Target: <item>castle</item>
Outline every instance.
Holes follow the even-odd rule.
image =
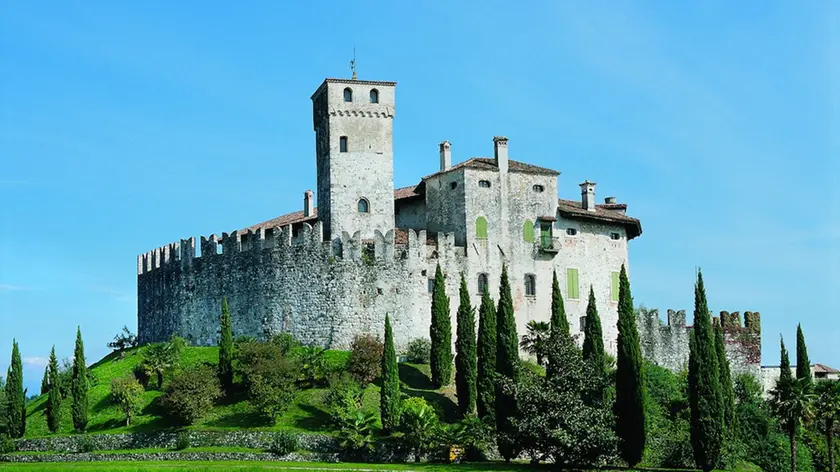
[[[445,273],[452,314],[456,313],[461,273],[466,278],[473,303],[478,303],[485,286],[496,300],[503,264],[508,268],[519,335],[529,320],[549,321],[553,273],[558,277],[572,334],[581,334],[590,287],[594,289],[608,353],[615,354],[619,271],[624,264],[628,271],[628,242],[642,234],[640,220],[627,215],[627,205],[609,196],[599,205],[595,195],[596,183],[581,182],[579,200],[558,199],[558,171],[510,159],[507,137],[493,137],[493,157],[475,157],[453,165],[450,142],[444,141],[439,146],[440,171],[424,177],[415,186],[393,189],[393,122],[395,115],[395,83],[353,79],[325,79],[312,96],[317,174],[317,209],[313,191],[305,191],[302,210],[218,236],[183,239],[138,256],[138,336],[142,343],[160,341],[176,332],[195,345],[216,344],[221,300],[226,296],[233,316],[233,334],[262,337],[265,333],[290,332],[302,342],[346,349],[358,333],[382,333],[385,315],[390,313],[398,349],[417,337],[429,337],[431,291],[437,264]],[[681,326],[676,322],[643,330],[650,356],[661,356],[661,364],[684,363],[687,341],[684,312]],[[757,333],[758,313],[753,324],[739,330]],[[726,338],[734,346],[740,333]],[[639,319],[641,329],[650,321]]]

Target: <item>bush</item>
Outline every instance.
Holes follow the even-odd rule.
[[[143,363],[138,364],[134,367],[132,372],[134,377],[138,382],[144,389],[148,389],[149,383],[151,378],[149,371],[145,367]]]
[[[175,450],[181,451],[186,449],[191,446],[191,441],[188,433],[184,431],[179,432],[176,438]]]
[[[293,352],[293,351],[301,346],[300,342],[290,333],[283,332],[275,335],[270,338],[270,343],[280,348],[281,354],[285,356]]]
[[[110,388],[110,396],[113,402],[118,405],[124,415],[127,427],[131,424],[131,420],[139,408],[142,397],[143,389],[134,377],[129,375],[129,376],[113,379]]]
[[[328,380],[329,388],[325,400],[326,411],[330,416],[332,423],[339,428],[343,427],[354,418],[362,406],[363,390],[361,386],[355,378],[346,372],[335,374]]]
[[[283,456],[293,453],[299,448],[299,442],[296,434],[284,431],[276,434],[269,449],[270,452]]]
[[[373,436],[373,430],[375,426],[376,419],[373,413],[357,410],[341,429],[338,436],[339,444],[343,450],[346,459],[360,460],[364,459],[366,454],[375,450],[375,440]]]
[[[296,369],[299,373],[297,380],[302,383],[311,387],[315,387],[323,383],[327,374],[327,367],[324,355],[327,350],[313,346],[301,347],[294,351],[293,356]]]
[[[169,417],[180,423],[190,425],[199,419],[210,410],[215,400],[221,396],[220,384],[216,373],[206,365],[198,365],[186,369],[179,373],[170,381],[162,398],[162,405]]]
[[[371,383],[380,375],[381,367],[381,358],[384,350],[384,346],[381,340],[368,334],[357,335],[352,344],[347,368],[350,373],[355,376],[358,381],[364,385]]]
[[[16,452],[17,448],[15,441],[12,438],[5,434],[0,434],[0,453],[4,454],[8,454],[14,452]]]
[[[293,402],[296,392],[295,383],[298,374],[293,363],[284,357],[280,348],[276,344],[248,341],[241,344],[237,350],[237,368],[248,392],[251,403],[260,414],[273,425],[278,417]]]
[[[409,343],[406,349],[405,355],[408,362],[418,364],[427,364],[430,362],[431,350],[431,344],[429,340],[424,338],[416,338]]]
[[[424,452],[432,443],[434,437],[438,434],[439,420],[436,411],[422,398],[414,397],[408,399],[403,402],[401,415],[398,430],[394,437],[400,443],[408,450],[414,453],[415,461],[419,462]]]
[[[87,436],[82,436],[78,442],[78,448],[77,452],[82,453],[90,453],[96,450],[95,443]]]

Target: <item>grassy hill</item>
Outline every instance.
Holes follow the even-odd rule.
[[[113,433],[158,431],[174,428],[162,415],[155,401],[163,392],[156,390],[148,390],[143,393],[142,407],[130,426],[125,427],[123,413],[110,401],[109,392],[112,379],[130,375],[143,358],[142,353],[145,347],[137,347],[119,354],[113,352],[89,368],[94,380],[89,392],[89,420],[88,433]],[[307,432],[332,433],[324,406],[324,400],[327,390],[323,388],[311,388],[297,391],[296,401],[274,425],[269,425],[256,414],[242,395],[220,401],[202,420],[188,429],[206,431],[237,430],[241,429],[258,430],[288,430]],[[427,365],[400,364],[400,373],[403,391],[410,396],[421,396],[437,406],[445,419],[455,417],[454,386],[439,391],[432,388]],[[49,436],[44,412],[47,396],[43,395],[27,404],[27,423],[26,438]],[[217,364],[219,350],[215,347],[187,347],[182,354],[180,366],[185,367],[201,363]],[[378,412],[379,388],[376,384],[366,387],[363,400],[366,409]],[[333,369],[342,371],[349,353],[344,351],[326,351],[326,359]],[[71,399],[67,398],[62,405],[62,427],[58,434],[71,434],[73,429],[70,408]]]

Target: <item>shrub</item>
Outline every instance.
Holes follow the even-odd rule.
[[[150,378],[150,373],[141,362],[134,367],[132,372],[134,377],[143,388],[146,389],[148,388],[151,377]]]
[[[283,332],[275,335],[270,338],[270,343],[275,345],[280,348],[282,355],[287,355],[295,350],[301,346],[300,342],[290,333]]]
[[[17,447],[15,441],[10,437],[4,433],[5,434],[0,434],[0,453],[4,454],[8,454],[16,451]]]
[[[246,339],[238,343],[235,349],[235,362],[234,366],[235,370],[240,377],[243,385],[248,390],[252,382],[252,378],[258,370],[263,368],[262,365],[266,363],[279,362],[284,361],[284,357],[280,348],[274,344],[268,343],[262,343],[252,339]]]
[[[326,409],[332,422],[336,427],[341,428],[351,421],[362,407],[363,389],[356,379],[348,373],[344,372],[339,374],[334,374],[329,380],[329,388],[325,400]]]
[[[424,338],[416,338],[409,343],[406,349],[405,355],[408,362],[418,364],[429,364],[431,353],[431,344],[429,340]]]
[[[260,343],[253,341],[248,341],[240,345],[237,351],[237,367],[250,397],[251,403],[260,414],[273,425],[276,420],[277,416],[286,410],[295,397],[295,382],[297,378],[297,372],[293,363],[282,355],[282,351],[277,345],[270,343]]]
[[[375,447],[375,441],[373,435],[373,431],[376,419],[374,414],[370,412],[365,413],[358,409],[345,425],[341,429],[338,436],[340,445],[344,452],[345,458],[358,460],[363,459],[365,454],[374,451]]]
[[[192,424],[209,411],[215,400],[221,396],[220,384],[216,373],[210,368],[204,365],[199,365],[183,370],[170,381],[162,398],[162,404],[168,416],[183,424]]]
[[[290,432],[283,431],[276,434],[269,449],[272,453],[284,456],[295,452],[299,447],[298,435]]]
[[[380,375],[381,365],[380,365],[384,347],[383,343],[379,339],[368,334],[357,335],[352,344],[347,369],[352,374],[364,385],[369,384]]]
[[[191,444],[191,441],[188,433],[184,431],[179,432],[176,438],[175,449],[180,451],[189,448]]]
[[[90,437],[86,436],[82,436],[78,442],[78,447],[77,452],[82,453],[90,453],[96,450],[96,445]]]
[[[297,380],[302,383],[312,387],[322,384],[326,377],[327,367],[324,355],[327,350],[314,346],[301,347],[294,351],[293,358],[295,362],[295,367],[299,373]]]
[[[435,436],[438,432],[439,422],[436,412],[423,398],[413,397],[404,401],[397,433],[394,437],[410,451],[414,453],[415,461],[419,462],[424,452],[432,443]]]
[[[124,415],[127,427],[131,424],[131,420],[140,406],[140,402],[143,391],[142,387],[133,376],[125,376],[127,377],[116,378],[111,381],[110,394],[113,402],[118,405]]]
[[[111,349],[117,351],[122,351],[128,348],[133,347],[137,345],[137,337],[129,330],[127,326],[124,326],[122,332],[117,334],[112,342],[108,343],[107,346]]]

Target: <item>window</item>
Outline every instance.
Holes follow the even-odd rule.
[[[476,220],[476,238],[481,239],[487,239],[488,235],[487,228],[487,221],[483,216],[479,216]]]
[[[432,294],[434,292],[435,280],[434,278],[431,278],[427,279],[427,287],[428,293]]]
[[[611,240],[620,240],[621,238],[621,237],[620,233],[614,232],[610,233]]]
[[[567,299],[579,299],[579,284],[578,269],[574,268],[567,268]]]
[[[364,198],[360,198],[358,202],[357,207],[358,212],[361,213],[369,213],[370,209],[368,200]]]
[[[340,153],[344,153],[348,152],[348,141],[346,136],[341,136],[339,142],[340,146]]]
[[[483,294],[487,289],[488,291],[488,276],[486,273],[482,273],[478,275],[478,290],[479,294]]]
[[[352,102],[353,100],[353,94],[352,90],[348,87],[349,88],[345,88],[343,94],[345,103],[346,102]]]
[[[585,316],[581,316],[579,319],[579,324],[580,332],[584,332],[586,327],[586,318]]]
[[[379,101],[379,97],[378,90],[373,88],[370,92],[370,103],[378,103]]]
[[[525,274],[525,296],[535,296],[536,286],[535,275],[531,274]]]
[[[486,180],[479,180],[478,185],[483,188],[490,188],[491,186],[491,185],[490,181]]]
[[[526,220],[523,225],[523,238],[525,242],[530,243],[534,243],[535,239],[534,223],[530,220]]]
[[[541,185],[537,184],[532,187],[534,191],[538,193],[542,193],[545,189],[543,185]]]
[[[577,235],[577,229],[573,228],[567,228],[566,230],[566,234],[569,236],[573,236]]]
[[[619,272],[611,272],[611,300],[615,302],[619,301]]]
[[[456,183],[458,182],[451,182],[450,184],[450,188],[454,190],[455,189],[456,189],[458,184]]]

